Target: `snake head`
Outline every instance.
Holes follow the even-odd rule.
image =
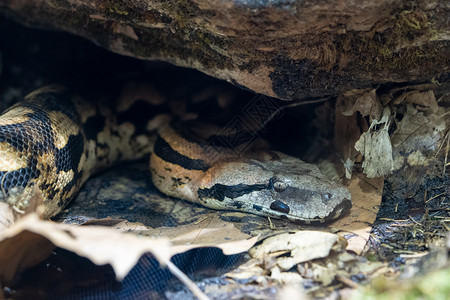
[[[257,159],[240,160],[217,166],[217,169],[211,171],[208,177],[208,184],[198,190],[198,196],[203,205],[218,209],[228,209],[233,208],[240,211],[251,211],[255,214],[305,223],[316,222],[327,222],[337,218],[350,210],[352,205],[350,192],[343,186],[330,180],[320,173],[317,167],[290,156],[277,152],[270,152],[270,154],[259,155]]]
[[[274,173],[273,177],[273,190],[269,195],[273,198],[268,210],[267,205],[262,209],[279,218],[286,218],[291,221],[316,222],[328,222],[339,217],[349,211],[352,205],[351,200],[351,196],[349,190],[343,186],[330,180],[320,173],[316,166],[304,163],[299,163],[292,165],[285,161],[284,168],[278,171],[271,167],[275,164],[265,163],[266,169],[272,169]]]

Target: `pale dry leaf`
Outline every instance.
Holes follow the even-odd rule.
[[[15,230],[14,226],[0,233],[0,282],[5,283],[11,282],[15,277],[16,275],[30,267],[35,265],[47,258],[51,253],[55,247],[50,241],[44,238],[40,234],[24,229],[23,231],[19,230]]]
[[[390,121],[390,108],[385,108],[381,120],[373,120],[368,131],[363,133],[355,144],[355,149],[359,151],[364,157],[362,166],[365,174],[370,178],[381,177],[389,174],[393,169],[393,161],[391,140],[388,132]],[[382,125],[380,129],[375,129],[375,125]]]
[[[364,172],[369,178],[372,178],[389,175],[393,169],[393,165],[392,148],[387,127],[383,127],[381,130],[363,133],[358,141],[355,145],[355,149],[359,151],[364,157],[362,165]]]
[[[417,150],[408,155],[406,159],[408,165],[413,166],[425,166],[429,165],[430,162],[422,152]]]
[[[354,163],[362,160],[362,156],[354,147],[355,143],[359,140],[361,133],[367,131],[369,127],[367,123],[366,119],[356,114],[349,116],[345,116],[336,110],[335,116],[334,145],[341,161],[344,162],[345,177],[350,180]]]
[[[445,135],[447,129],[450,124],[448,116],[444,108],[440,108],[436,114],[425,115],[427,114],[420,112],[411,105],[407,105],[406,110],[401,121],[396,124],[396,129],[391,136],[391,139],[393,147],[394,169],[397,170],[403,167],[406,160],[404,156],[416,151],[420,151],[424,154],[429,151],[434,151],[438,149],[440,142]],[[412,160],[416,166],[418,161]]]
[[[0,265],[7,267],[0,269],[0,281],[10,281],[19,272],[43,260],[56,246],[73,252],[89,259],[95,264],[100,265],[110,264],[114,270],[118,280],[122,280],[136,264],[139,259],[144,253],[149,252],[153,254],[162,266],[167,266],[172,273],[177,277],[200,299],[208,299],[194,283],[174,265],[170,261],[170,257],[180,252],[173,251],[167,238],[157,238],[141,237],[116,230],[104,226],[111,226],[121,222],[122,220],[106,219],[90,222],[84,226],[76,227],[42,220],[34,213],[18,221],[14,226],[0,234]],[[93,225],[96,223],[102,226]]]
[[[393,100],[393,104],[397,105],[403,102],[410,104],[420,105],[424,108],[428,108],[432,113],[436,113],[439,109],[439,107],[434,94],[433,90],[423,91],[416,90],[412,90],[404,93],[400,96]]]
[[[364,89],[362,90],[354,90],[348,91],[339,97],[336,107],[339,112],[346,116],[351,116],[356,112],[360,112],[364,116],[368,115],[375,119],[380,119],[383,109],[382,105],[378,97],[375,89]]]
[[[324,283],[322,284],[326,286],[329,285],[333,281],[337,274],[337,267],[335,263],[330,263],[325,266],[318,264],[313,263],[312,266],[312,278],[315,282],[319,282]]]
[[[225,274],[225,276],[236,279],[246,279],[265,275],[266,271],[263,269],[261,261],[253,258],[252,258],[246,262],[233,270]]]
[[[142,255],[147,252],[151,252],[163,266],[173,254],[168,239],[158,238],[158,239],[135,236],[131,234],[126,234],[107,227],[99,226],[83,226],[75,227],[42,220],[35,214],[30,214],[17,222],[14,226],[0,233],[0,258],[10,257],[21,250],[21,257],[17,258],[17,262],[1,261],[0,279],[11,280],[13,275],[23,267],[24,258],[35,256],[39,251],[39,258],[32,261],[36,263],[50,253],[53,246],[57,246],[87,258],[97,265],[110,264],[114,269],[117,279],[122,280],[134,266]],[[45,251],[31,247],[45,245]],[[23,235],[27,236],[26,242],[19,242],[24,240]]]
[[[335,234],[318,231],[300,231],[293,234],[287,233],[268,238],[259,245],[249,250],[249,254],[253,257],[261,260],[271,253],[289,249],[291,252],[290,256],[282,256],[277,258],[276,261],[281,270],[288,270],[296,264],[314,259],[328,256],[332,249],[343,250],[346,245],[346,240]]]
[[[137,234],[145,236],[160,237],[168,238],[172,245],[171,253],[181,253],[194,248],[203,247],[216,247],[221,249],[225,255],[237,254],[248,250],[257,242],[258,236],[253,237],[242,232],[235,227],[233,223],[223,221],[216,215],[211,215],[204,218],[199,222],[194,223],[182,226],[172,227],[163,227],[153,228],[145,226],[139,223],[133,223],[125,222],[117,224],[114,228],[129,231],[133,230]]]
[[[290,284],[286,285],[284,285],[278,293],[277,296],[277,300],[291,300],[295,299],[296,300],[307,300],[311,298],[306,294],[306,293],[302,285]]]
[[[376,262],[367,261],[367,262],[360,264],[357,265],[356,268],[353,269],[354,272],[359,272],[367,276],[368,276],[374,273],[378,270],[382,268],[386,268],[387,267],[387,263],[385,262],[380,262],[376,261]]]
[[[284,284],[296,284],[301,285],[303,281],[303,279],[298,273],[290,272],[282,272],[282,271],[279,267],[275,266],[275,267],[271,269],[271,273],[270,278],[275,281]]]

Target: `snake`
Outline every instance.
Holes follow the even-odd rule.
[[[113,101],[93,101],[63,85],[51,85],[42,87],[25,96],[23,100],[9,107],[0,117],[0,201],[8,203],[17,213],[22,214],[31,210],[33,199],[38,199],[44,206],[44,218],[51,218],[63,210],[77,194],[85,182],[94,174],[122,161],[134,160],[150,156],[149,168],[154,186],[165,195],[196,203],[212,209],[238,211],[296,222],[329,222],[348,212],[352,205],[350,192],[346,187],[325,177],[316,166],[278,151],[248,149],[237,143],[231,145],[223,142],[223,131],[220,126],[189,119],[175,121],[168,111],[160,109],[167,101],[165,94],[150,84],[140,85],[131,83],[120,89]]]

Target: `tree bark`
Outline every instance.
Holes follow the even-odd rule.
[[[137,0],[0,0],[0,13],[31,26],[63,30],[82,36],[114,52],[146,60],[164,60],[180,66],[190,67],[257,92],[287,100],[338,94],[350,89],[376,86],[383,83],[439,80],[441,75],[448,76],[450,57],[450,5],[447,0],[421,1],[382,0],[378,1],[324,0],[309,1],[295,0],[171,0],[165,1]]]

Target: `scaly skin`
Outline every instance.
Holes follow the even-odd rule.
[[[98,170],[111,166],[121,160],[137,159],[149,154],[152,181],[159,190],[167,195],[198,203],[214,209],[235,210],[297,222],[328,221],[335,219],[351,208],[350,194],[346,188],[325,178],[316,167],[300,160],[275,151],[246,153],[238,149],[233,149],[206,142],[217,134],[213,126],[203,126],[200,134],[196,136],[194,129],[191,136],[181,134],[170,125],[170,116],[164,113],[151,114],[166,100],[151,86],[138,93],[134,90],[125,88],[117,100],[113,110],[99,102],[95,104],[89,102],[59,86],[48,86],[31,93],[24,101],[13,106],[0,117],[0,171],[1,187],[0,200],[8,203],[18,212],[28,211],[32,195],[40,192],[45,206],[45,217],[51,217],[60,212],[77,193],[85,181]],[[148,121],[134,116],[133,112],[141,113],[144,108],[149,114]]]

